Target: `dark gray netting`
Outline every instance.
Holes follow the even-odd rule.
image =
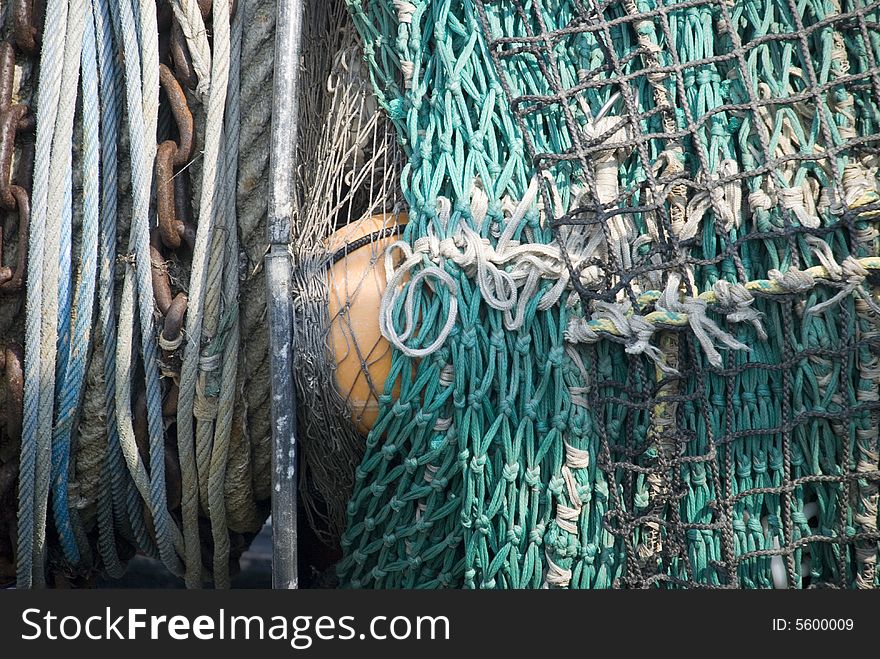
[[[594,377],[587,398],[601,443],[601,469],[612,486],[605,524],[630,555],[624,582],[634,585],[670,580],[690,585],[769,585],[767,579],[874,587],[877,550],[878,411],[878,308],[872,292],[877,264],[876,189],[879,85],[877,3],[851,2],[555,2],[479,2],[481,24],[502,85],[540,178],[545,207],[552,209],[557,181],[579,182],[570,210],[553,216],[556,237],[573,228],[603,238],[609,249],[566,262],[582,304],[614,329],[594,333],[631,346],[643,340],[644,318],[659,335],[659,360],[676,373],[629,358],[626,369],[602,367],[611,355],[599,348],[584,353],[587,369]],[[741,342],[751,350],[716,352],[712,341],[734,348]],[[771,574],[755,575],[756,565],[770,558]],[[583,341],[596,341],[592,328],[580,326]],[[583,276],[594,265],[600,276]]]

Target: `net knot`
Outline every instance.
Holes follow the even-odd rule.
[[[589,466],[590,458],[588,451],[576,448],[572,446],[567,442],[564,442],[564,445],[566,457],[566,464],[572,469],[584,469]]]
[[[870,173],[860,163],[848,163],[844,168],[842,179],[846,204],[850,207],[858,205],[861,201],[862,205],[871,193],[876,195],[876,186]]]
[[[802,293],[810,290],[815,287],[815,278],[808,272],[800,270],[796,268],[791,268],[784,273],[776,269],[772,269],[767,273],[771,281],[772,281],[786,292],[791,293]]]
[[[540,466],[535,466],[526,469],[524,476],[525,483],[532,488],[537,488],[540,482]]]
[[[737,283],[731,283],[725,280],[720,280],[713,286],[718,306],[728,310],[727,317],[728,322],[737,323],[750,322],[761,340],[767,340],[767,334],[761,322],[763,314],[752,307],[754,298],[745,285]]]
[[[543,542],[545,531],[545,526],[543,522],[539,522],[536,526],[531,529],[529,533],[529,542],[534,544],[540,546]]]
[[[785,209],[789,210],[796,218],[800,225],[809,228],[818,228],[820,225],[819,217],[814,213],[808,212],[805,203],[804,188],[800,187],[781,187],[777,192],[780,205]]]
[[[451,428],[452,424],[452,417],[445,417],[443,418],[438,418],[434,425],[433,429],[438,432],[446,432]]]
[[[405,0],[393,0],[393,5],[398,17],[398,22],[401,24],[411,24],[412,22],[413,16],[417,8],[414,4]]]
[[[776,205],[776,201],[765,191],[763,189],[759,189],[752,192],[748,195],[748,201],[750,209],[753,213],[758,210],[769,211]]]
[[[867,301],[871,298],[860,289],[869,273],[853,255],[848,255],[841,264],[837,262],[830,247],[827,242],[815,236],[807,236],[807,242],[812,247],[815,254],[827,272],[830,279],[840,285],[840,291],[831,298],[808,309],[807,313],[814,314],[821,313],[853,294],[858,292],[861,298]],[[869,306],[877,310],[874,304],[870,302]]]
[[[670,273],[666,288],[655,306],[662,311],[685,314],[689,325],[711,364],[717,368],[721,367],[722,363],[721,356],[715,346],[716,341],[725,347],[736,350],[750,351],[749,347],[718,327],[716,323],[707,316],[707,302],[698,298],[688,297],[680,299],[679,290],[682,276],[678,273]]]

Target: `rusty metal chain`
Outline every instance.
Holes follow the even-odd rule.
[[[13,0],[11,9],[13,42],[0,42],[0,206],[3,216],[0,222],[0,304],[22,295],[26,281],[31,190],[35,151],[34,137],[35,119],[28,105],[15,101],[16,50],[29,56],[38,56],[45,5],[44,0]],[[5,340],[0,345],[0,450],[0,511],[10,511],[0,515],[0,587],[15,581],[14,551],[16,535],[17,483],[19,469],[18,450],[21,440],[23,416],[23,347],[18,343]],[[7,264],[4,259],[5,248],[12,244],[13,228],[17,237],[14,262]]]
[[[32,132],[34,128],[34,120],[27,105],[13,101],[13,89],[16,58],[13,45],[5,41],[0,46],[0,206],[5,210],[18,213],[18,258],[14,268],[2,265],[3,245],[4,239],[2,227],[0,227],[0,294],[19,293],[23,288],[26,268],[27,236],[30,212],[30,178],[33,161],[33,143],[28,147],[23,147],[17,176],[13,182],[12,172],[16,140],[19,133]]]
[[[26,54],[33,56],[37,55],[39,50],[45,14],[45,0],[13,0],[12,8],[13,22],[13,32],[16,43],[19,49]]]
[[[153,290],[157,311],[161,318],[159,345],[162,352],[162,371],[167,387],[163,401],[163,415],[169,430],[165,444],[165,463],[168,504],[170,511],[179,508],[182,495],[182,480],[174,426],[177,414],[181,360],[179,350],[183,343],[183,331],[188,302],[188,295],[183,290],[176,290],[168,265],[174,254],[185,248],[192,250],[195,241],[196,229],[192,217],[191,183],[188,168],[195,154],[194,118],[188,103],[187,90],[194,90],[198,83],[183,30],[174,15],[169,1],[158,3],[157,11],[160,45],[160,86],[171,113],[176,139],[166,139],[158,144],[155,161],[157,226],[151,233],[150,247]],[[148,440],[146,417],[146,401],[142,393],[136,398],[134,408],[134,433],[140,452],[146,456]],[[200,12],[206,21],[211,18],[212,0],[198,0]],[[230,11],[235,12],[237,1],[231,0]]]
[[[195,228],[192,222],[190,208],[189,176],[186,169],[194,152],[194,120],[187,101],[186,94],[170,69],[163,62],[160,66],[160,85],[167,98],[176,124],[178,139],[164,141],[158,145],[156,159],[156,183],[158,226],[151,234],[151,257],[153,265],[153,287],[157,308],[163,319],[162,331],[159,338],[160,347],[163,351],[163,374],[175,379],[179,371],[174,354],[183,343],[183,323],[187,307],[188,299],[184,292],[173,293],[163,249],[178,250],[185,243],[191,250],[195,237]]]
[[[183,30],[170,11],[170,5],[167,5],[169,15],[167,19],[170,23],[170,40],[169,45],[170,53],[177,79],[188,89],[195,89],[198,81],[195,73]],[[213,0],[197,0],[200,12],[204,21],[210,21],[212,14]],[[237,10],[238,0],[230,0],[230,18],[234,17]],[[160,14],[161,18],[165,16]]]
[[[166,139],[158,144],[155,163],[157,227],[151,231],[150,249],[153,290],[157,311],[161,316],[159,346],[162,351],[161,369],[167,386],[164,396],[162,413],[167,427],[164,456],[167,501],[169,510],[179,509],[182,498],[182,477],[174,426],[177,410],[181,362],[179,350],[184,340],[183,330],[189,296],[183,291],[174,289],[169,267],[169,256],[185,247],[193,249],[196,231],[192,218],[190,177],[188,169],[195,151],[194,120],[184,88],[195,84],[183,36],[168,2],[159,3],[157,19],[160,33],[160,58],[159,81],[176,129],[176,139]],[[145,455],[148,443],[146,399],[143,391],[134,402],[134,432],[139,451]]]

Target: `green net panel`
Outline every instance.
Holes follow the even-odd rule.
[[[379,324],[395,351],[378,418],[355,476],[339,572],[346,586],[394,588],[820,587],[875,588],[878,545],[878,312],[877,175],[880,114],[880,4],[856,0],[347,0],[377,96],[407,156],[400,180],[410,219],[389,257],[390,275]]]

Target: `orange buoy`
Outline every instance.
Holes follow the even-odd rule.
[[[351,411],[352,421],[360,432],[367,434],[376,422],[379,408],[378,396],[382,394],[391,367],[392,357],[391,345],[381,336],[379,328],[379,307],[386,285],[385,250],[398,239],[398,233],[388,234],[396,227],[406,224],[408,217],[404,212],[396,215],[387,214],[377,215],[354,222],[334,232],[326,241],[328,252],[335,254],[348,248],[347,253],[330,265],[328,277],[330,330],[329,335],[329,348],[335,357],[336,368],[335,377],[336,385]],[[376,240],[366,240],[373,234],[381,235]],[[362,239],[368,242],[361,246],[356,243]]]

